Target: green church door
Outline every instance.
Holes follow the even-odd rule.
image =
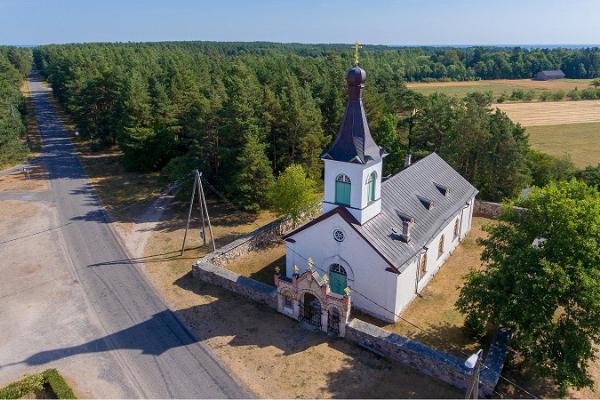
[[[343,295],[345,294],[345,290],[348,286],[347,281],[347,274],[345,270],[341,265],[337,264],[332,264],[329,269],[329,279],[330,287],[331,291],[337,294]]]

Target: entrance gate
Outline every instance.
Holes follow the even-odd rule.
[[[311,324],[317,327],[321,328],[321,304],[319,300],[315,296],[310,293],[306,293],[304,296],[303,303],[301,309],[303,314],[302,318]]]
[[[339,335],[340,328],[339,330],[340,322],[340,316],[339,312],[337,308],[333,308],[329,310],[328,315],[328,332],[337,335]]]

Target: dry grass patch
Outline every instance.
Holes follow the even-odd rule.
[[[225,268],[244,276],[257,280],[272,286],[274,285],[274,276],[277,267],[284,275],[286,266],[285,257],[285,245],[282,243],[275,243],[270,247],[258,250],[243,256],[225,265]]]
[[[513,121],[527,127],[532,126],[570,124],[600,122],[600,100],[583,100],[579,101],[541,102],[523,103],[501,104],[495,105],[507,114]]]
[[[48,178],[48,174],[45,168],[39,163],[28,168],[26,172],[22,171],[3,176],[0,176],[0,192],[17,192],[32,191],[37,192],[49,190]]]

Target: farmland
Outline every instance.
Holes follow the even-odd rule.
[[[462,97],[468,93],[477,92],[486,92],[491,91],[495,97],[503,94],[510,95],[513,90],[534,91],[536,98],[541,92],[548,91],[555,91],[562,90],[566,92],[576,88],[582,90],[590,86],[591,79],[563,79],[551,81],[537,81],[530,79],[500,79],[496,80],[461,81],[443,82],[420,82],[408,83],[407,87],[419,93],[426,95],[434,93],[443,93],[452,96]]]
[[[501,104],[497,105],[502,111],[506,112],[513,121],[527,127],[536,126],[552,125],[575,124],[600,122],[600,100],[583,100],[575,102],[568,101],[554,102],[542,102]]]
[[[530,143],[534,149],[556,156],[562,157],[568,154],[577,167],[583,167],[600,163],[600,99],[574,102],[565,101],[559,102],[544,102],[501,104],[496,106],[506,112],[513,121],[519,123],[527,128]]]
[[[568,153],[576,166],[581,168],[590,165],[597,165],[600,161],[600,123],[583,123],[581,124],[567,124],[557,125],[535,126],[528,127],[527,130],[532,147],[540,151],[557,156],[563,156]]]

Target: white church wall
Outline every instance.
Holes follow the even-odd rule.
[[[471,200],[469,207],[459,211],[439,233],[426,245],[427,249],[427,260],[426,273],[419,280],[416,284],[419,255],[418,255],[408,262],[408,265],[399,276],[397,282],[397,290],[398,294],[395,309],[397,314],[400,314],[410,303],[416,296],[415,288],[418,287],[418,292],[424,289],[431,280],[440,269],[467,234],[471,227],[474,200]],[[462,230],[458,239],[454,237],[454,227],[457,219],[462,218],[461,222]],[[439,241],[442,235],[444,235],[444,253],[438,258],[438,249]]]
[[[286,242],[286,275],[291,276],[294,271],[294,265],[298,265],[300,274],[307,269],[307,262],[305,258],[311,257],[314,263],[314,267],[319,273],[328,272],[328,267],[333,263],[338,263],[344,267],[348,275],[348,285],[351,290],[351,298],[352,306],[385,320],[394,320],[394,312],[396,304],[396,282],[398,275],[392,272],[386,271],[389,266],[373,248],[351,227],[338,215],[333,216],[296,234],[292,238],[296,243]],[[338,242],[332,237],[335,229],[343,230],[345,238],[342,242]]]

